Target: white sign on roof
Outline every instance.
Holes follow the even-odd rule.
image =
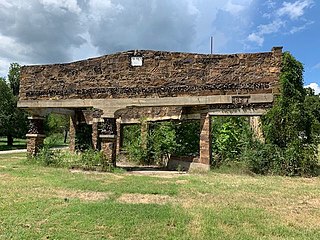
[[[142,57],[131,57],[131,66],[142,66],[143,62],[143,61]]]

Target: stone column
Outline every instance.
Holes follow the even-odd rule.
[[[95,118],[93,118],[92,125],[92,142],[93,148],[94,150],[98,150],[100,149],[99,138],[99,133],[98,129],[99,119]]]
[[[70,117],[70,124],[69,135],[70,139],[69,148],[70,152],[75,152],[76,150],[76,133],[77,125],[76,114],[75,114],[71,116]]]
[[[264,143],[265,141],[263,134],[262,128],[261,117],[259,116],[254,116],[250,117],[250,125],[253,132],[253,137],[257,140]]]
[[[32,156],[36,156],[43,144],[45,137],[43,124],[44,118],[39,116],[31,116],[33,117],[28,117],[30,123],[29,124],[29,129],[27,135],[26,133],[27,141],[27,153]]]
[[[149,126],[147,121],[142,121],[141,124],[141,147],[145,150],[147,149],[148,141],[148,134]]]
[[[211,137],[212,139],[211,132],[211,118],[209,114],[207,113],[201,113],[200,116],[200,152],[199,163],[210,165],[211,161],[212,152],[212,148]]]
[[[101,133],[99,136],[101,140],[101,149],[106,158],[106,161],[114,166],[116,166],[116,152],[117,138],[116,123],[116,119],[114,118],[104,118],[104,122],[101,127]]]
[[[123,125],[121,123],[121,119],[117,119],[116,121],[117,137],[116,151],[116,155],[119,155],[120,154],[121,146],[122,148],[122,143]]]

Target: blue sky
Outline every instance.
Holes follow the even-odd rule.
[[[320,1],[312,0],[288,0],[284,1],[264,0],[127,0],[0,0],[0,76],[6,76],[10,62],[17,62],[24,65],[67,62],[132,49],[149,49],[205,53],[210,53],[210,36],[214,36],[214,52],[219,53],[253,52],[270,51],[273,46],[283,46],[285,51],[289,51],[305,66],[305,85],[311,85],[319,93],[320,77],[320,49],[318,41],[320,34]]]

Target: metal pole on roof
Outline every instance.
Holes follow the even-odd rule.
[[[210,49],[211,49],[210,53],[213,54],[214,50],[214,38],[215,37],[211,36],[210,41]]]

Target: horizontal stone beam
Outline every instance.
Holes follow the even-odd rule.
[[[236,109],[217,109],[209,110],[208,114],[211,116],[260,116],[265,114],[267,110],[267,109],[258,108],[256,109],[245,109],[240,108]]]
[[[57,100],[23,100],[18,102],[18,107],[23,108],[79,108],[92,107],[103,110],[103,117],[113,117],[116,111],[128,107],[145,107],[178,106],[198,106],[232,104],[262,104],[273,103],[274,98],[273,94],[252,94],[248,95],[224,95],[202,96],[171,97],[157,98],[144,98],[110,99],[79,99]]]

